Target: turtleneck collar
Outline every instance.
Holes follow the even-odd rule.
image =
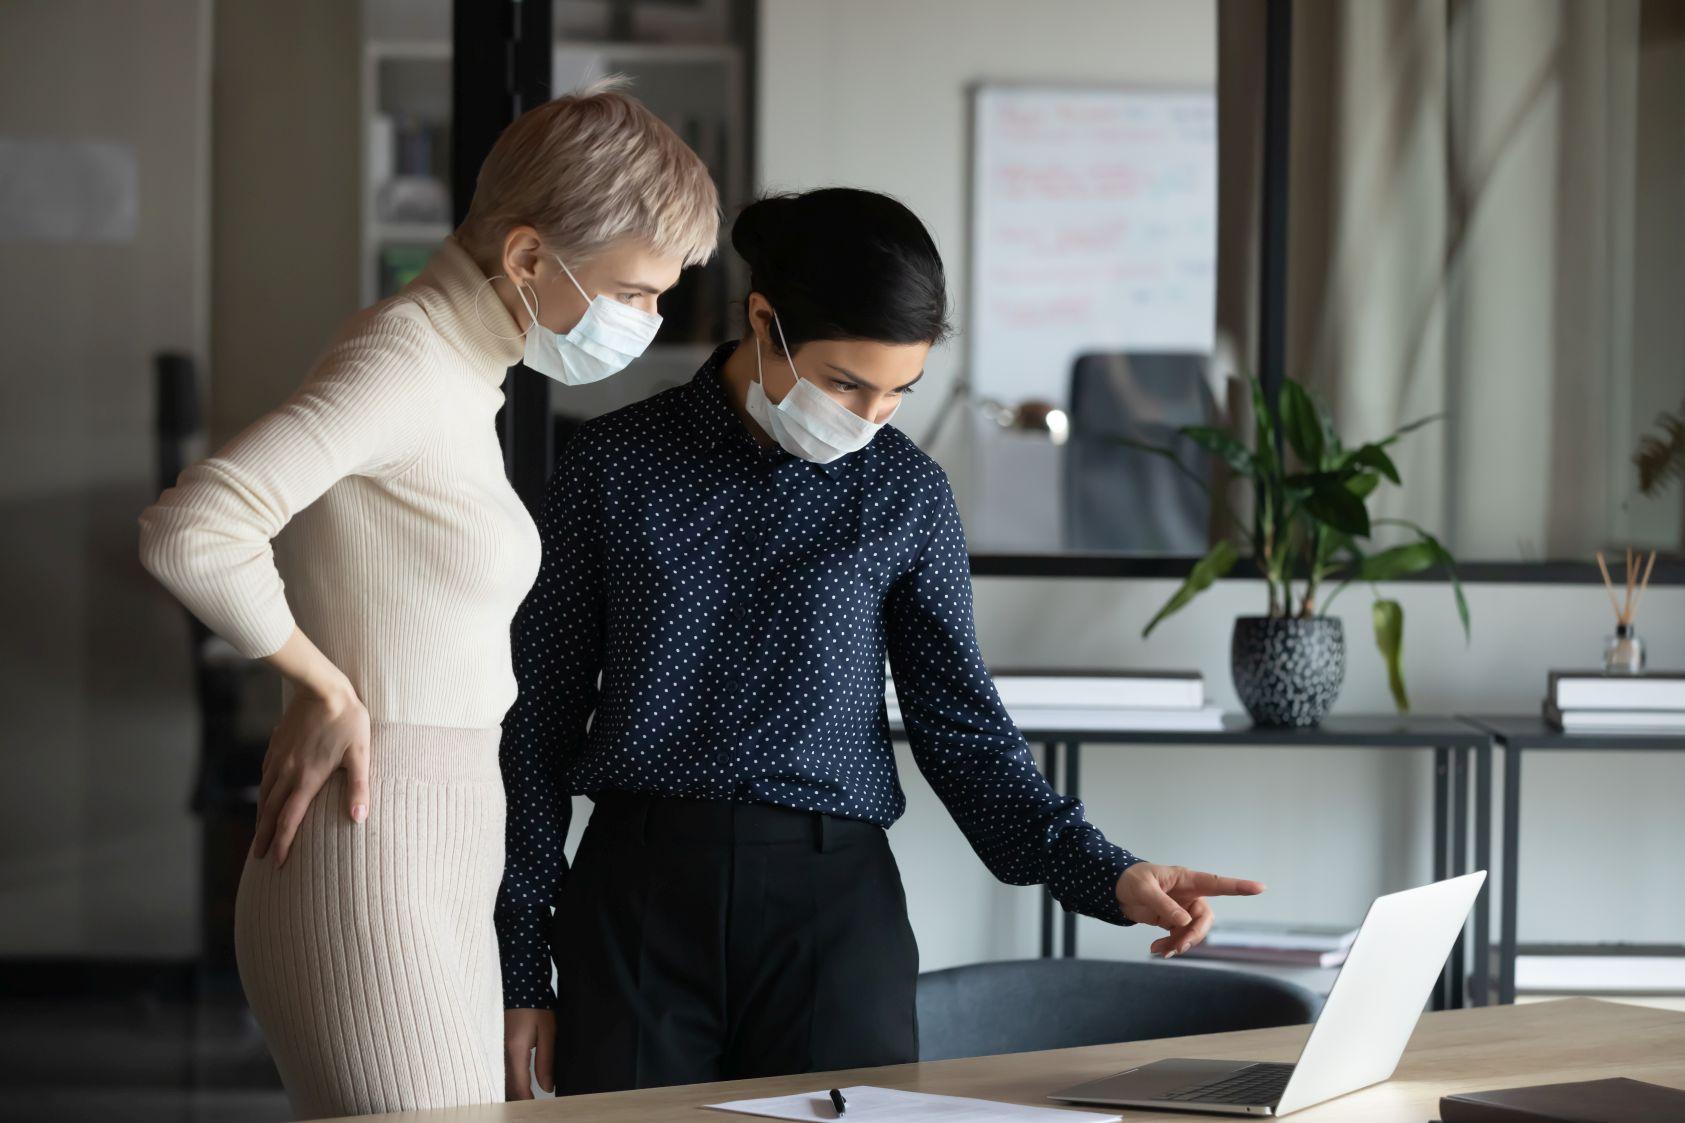
[[[403,292],[422,307],[441,337],[494,385],[502,385],[507,369],[521,359],[525,346],[519,327],[490,286],[483,271],[453,235],[447,238],[423,271]]]

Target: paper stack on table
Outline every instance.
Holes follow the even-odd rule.
[[[846,1113],[839,1117],[826,1089],[786,1096],[706,1105],[716,1110],[776,1119],[805,1121],[842,1119],[846,1123],[893,1120],[897,1123],[915,1123],[926,1120],[948,1123],[1121,1123],[1120,1115],[1099,1115],[1069,1109],[1028,1106],[985,1100],[937,1095],[868,1086],[857,1086],[840,1089],[846,1101]]]

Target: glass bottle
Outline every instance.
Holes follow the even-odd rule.
[[[1645,656],[1643,642],[1637,635],[1632,624],[1618,624],[1614,635],[1606,638],[1604,667],[1607,675],[1640,675],[1644,668]]]

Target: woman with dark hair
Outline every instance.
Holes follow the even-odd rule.
[[[543,568],[515,628],[520,698],[505,723],[502,758],[510,811],[508,859],[499,909],[507,1006],[556,1012],[557,1091],[576,1093],[915,1061],[917,951],[885,830],[904,810],[883,695],[888,658],[914,759],[989,869],[1010,884],[1045,883],[1066,907],[1113,923],[1148,922],[1168,929],[1152,948],[1172,956],[1202,939],[1212,919],[1207,895],[1259,893],[1262,885],[1144,862],[1111,843],[1045,781],[997,696],[974,639],[967,547],[943,471],[889,422],[948,329],[943,263],[923,224],[897,201],[867,191],[832,189],[756,202],[737,218],[732,243],[752,269],[744,339],[721,346],[688,384],[587,424],[563,455],[542,516]],[[562,858],[572,792],[596,804],[571,872]],[[561,994],[548,986],[553,955]]]

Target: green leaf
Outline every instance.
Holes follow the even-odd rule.
[[[1325,615],[1330,614],[1333,601],[1357,579],[1357,572],[1361,567],[1365,559],[1365,553],[1345,535],[1337,535],[1341,540],[1337,550],[1345,555],[1344,559],[1330,567],[1329,573],[1345,572],[1345,576],[1323,602],[1321,611]]]
[[[1362,499],[1352,493],[1345,482],[1333,477],[1321,477],[1312,484],[1310,494],[1304,501],[1304,509],[1312,518],[1334,529],[1356,537],[1367,537],[1371,530],[1369,517]]]
[[[1184,426],[1177,431],[1202,449],[1220,458],[1236,473],[1246,478],[1252,478],[1256,471],[1256,463],[1251,452],[1232,436],[1223,430],[1205,426]]]
[[[1351,477],[1346,482],[1347,490],[1360,500],[1365,499],[1379,486],[1380,476],[1373,473],[1362,473]]]
[[[1373,469],[1377,471],[1395,485],[1401,484],[1400,476],[1394,463],[1384,450],[1376,444],[1366,444],[1349,455],[1349,462]]]
[[[1449,581],[1452,587],[1459,618],[1465,633],[1465,644],[1472,640],[1472,635],[1470,613],[1464,589],[1455,571],[1455,559],[1447,549],[1435,538],[1422,532],[1426,540],[1436,550],[1440,564],[1444,566]]]
[[[1471,616],[1464,588],[1455,571],[1455,558],[1437,538],[1418,525],[1408,520],[1390,518],[1379,520],[1379,524],[1402,526],[1416,533],[1421,540],[1436,551],[1438,563],[1445,567],[1447,578],[1453,589],[1454,600],[1465,635],[1465,643],[1472,640]]]
[[[1390,689],[1397,708],[1400,712],[1408,712],[1409,704],[1402,673],[1401,662],[1404,620],[1402,607],[1398,602],[1379,598],[1373,604],[1373,618],[1376,641],[1386,664]]]
[[[1217,580],[1230,572],[1238,560],[1238,556],[1232,544],[1225,539],[1218,542],[1195,564],[1182,585],[1151,620],[1142,633],[1143,638],[1148,637],[1159,623],[1185,606]]]
[[[1374,444],[1383,448],[1396,442],[1402,437],[1429,424],[1442,420],[1447,416],[1443,411],[1417,419],[1402,426],[1386,438]]]
[[[1261,381],[1256,375],[1248,375],[1248,383],[1250,387],[1255,423],[1273,439],[1274,434],[1273,415],[1268,406]]]
[[[1317,400],[1317,410],[1323,433],[1326,454],[1337,459],[1343,454],[1344,450],[1341,440],[1335,428],[1331,412],[1322,401]]]
[[[1319,581],[1329,573],[1331,560],[1343,550],[1351,549],[1351,537],[1342,532],[1324,526],[1322,535],[1318,541],[1316,554],[1313,560],[1316,577]]]
[[[1359,569],[1359,579],[1372,582],[1393,580],[1399,577],[1419,572],[1440,563],[1441,553],[1432,542],[1416,542],[1387,549],[1366,557]]]
[[[1285,379],[1282,386],[1280,401],[1283,427],[1288,444],[1302,463],[1309,468],[1320,468],[1324,448],[1324,440],[1321,422],[1316,405],[1306,390],[1292,379]]]

